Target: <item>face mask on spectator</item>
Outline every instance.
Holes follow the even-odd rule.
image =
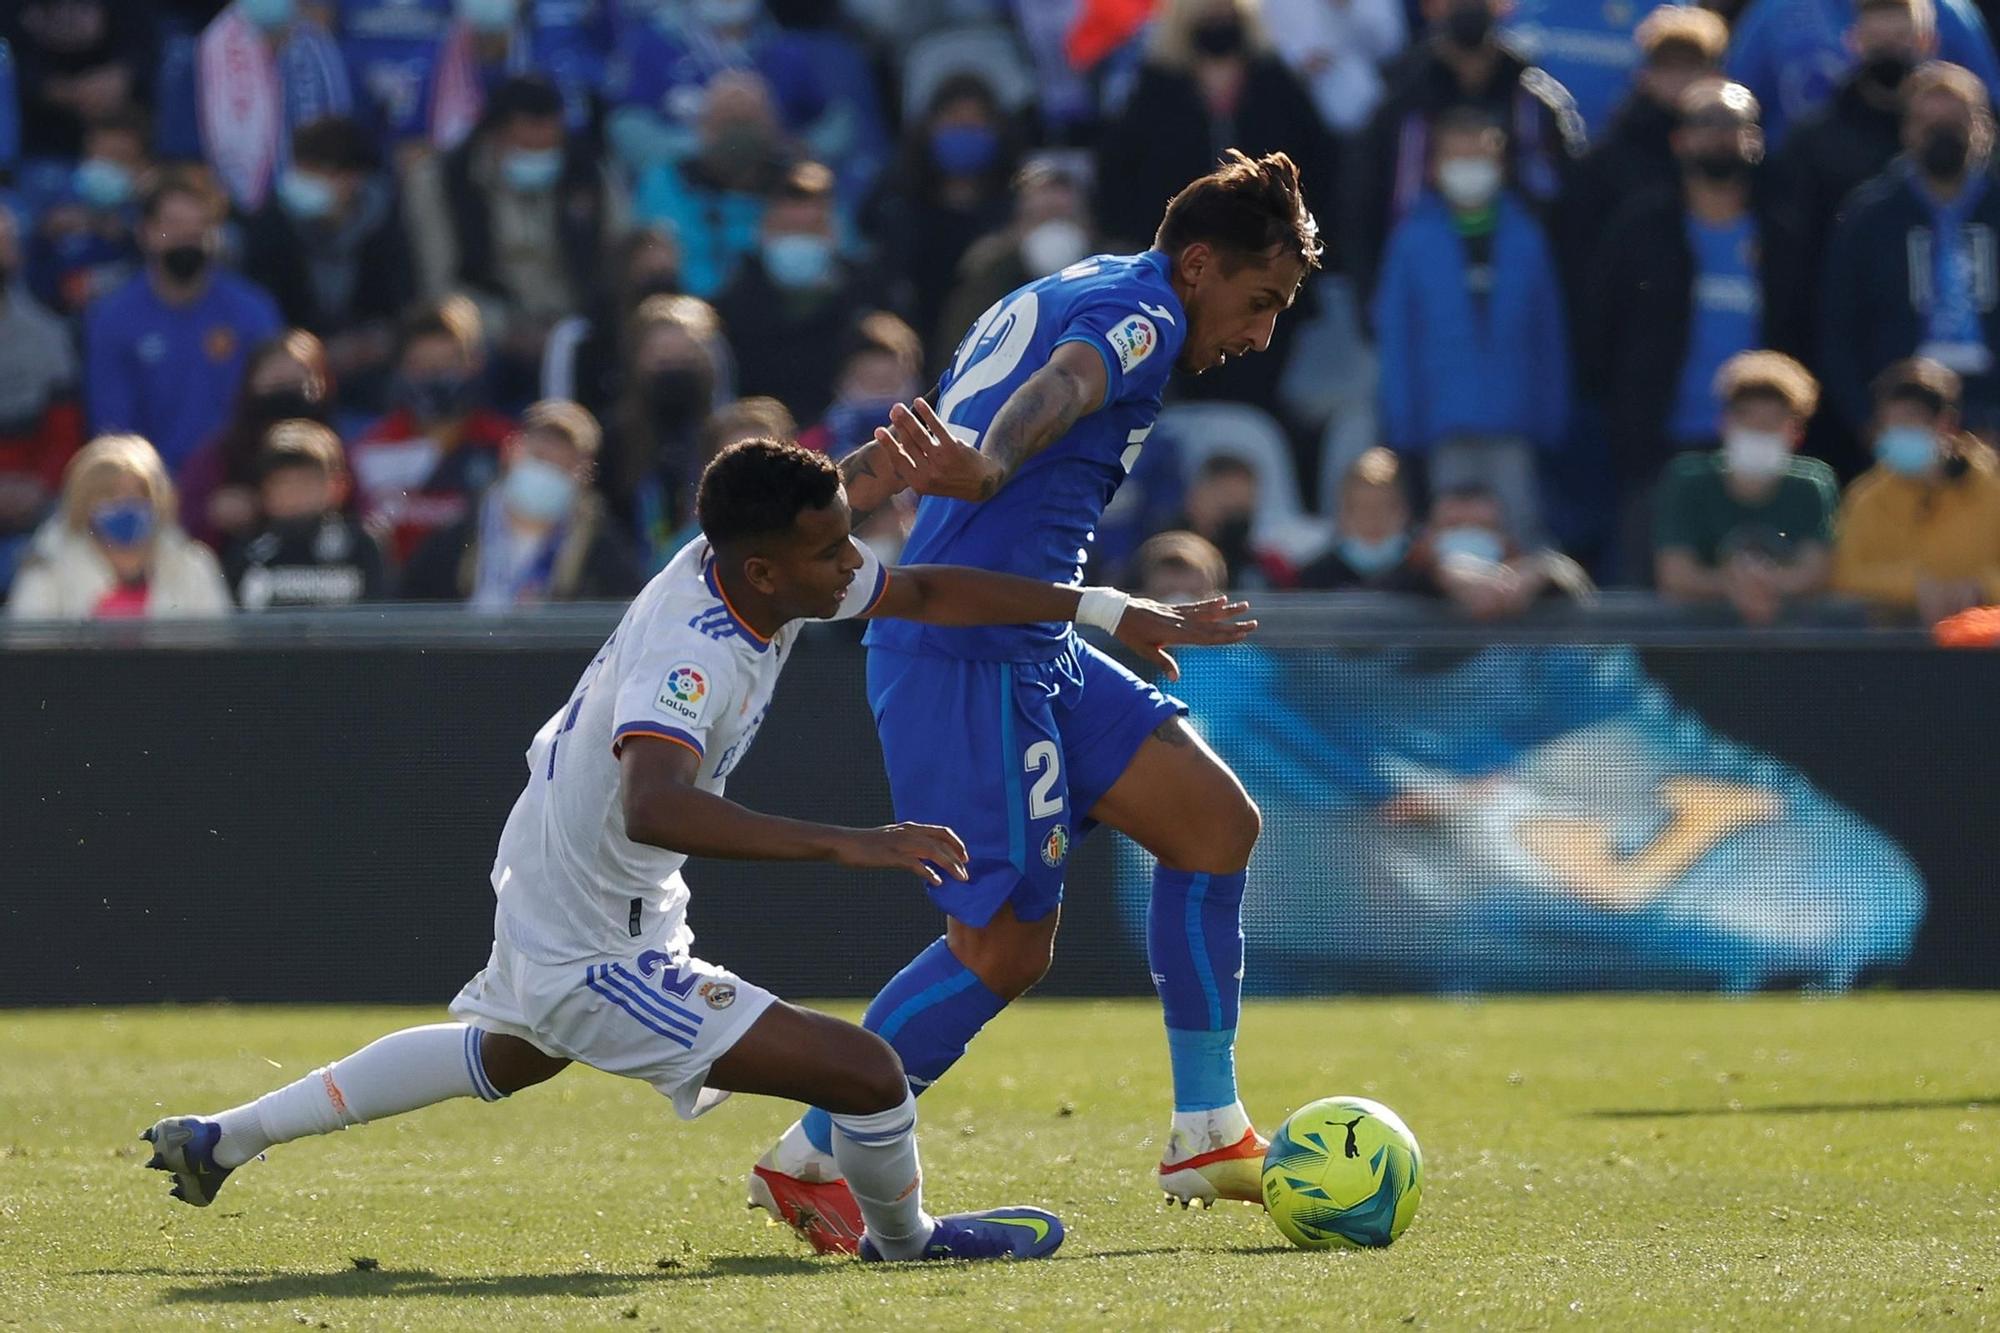
[[[78,165],[73,176],[73,186],[84,203],[94,208],[105,210],[121,207],[133,198],[133,180],[130,172],[121,163],[101,158],[88,158]]]
[[[832,272],[834,257],[833,243],[829,238],[805,233],[791,233],[765,238],[762,247],[762,261],[767,273],[778,286],[789,289],[802,289],[823,283]]]
[[[458,0],[457,7],[458,14],[470,27],[479,32],[492,33],[507,31],[514,25],[516,11],[515,0]]]
[[[210,256],[206,247],[198,244],[184,244],[168,248],[161,253],[160,262],[165,272],[173,281],[183,284],[189,283],[199,277],[208,265]]]
[[[1496,197],[1501,185],[1501,167],[1489,157],[1447,159],[1440,163],[1438,169],[1438,184],[1440,192],[1453,207],[1465,210],[1484,209]]]
[[[502,498],[507,507],[520,517],[535,522],[556,523],[567,514],[576,494],[576,481],[570,473],[540,458],[521,456],[510,468],[503,483]]]
[[[444,420],[457,416],[469,403],[472,387],[471,377],[459,374],[447,374],[402,380],[399,392],[400,400],[420,419],[431,421]]]
[[[1190,32],[1190,39],[1196,51],[1205,56],[1213,58],[1225,58],[1239,54],[1245,46],[1245,35],[1241,21],[1232,15],[1208,19],[1195,26]]]
[[[1350,537],[1341,539],[1338,548],[1342,559],[1356,572],[1365,576],[1371,576],[1386,571],[1399,563],[1407,552],[1409,539],[1406,533],[1396,533],[1375,541],[1367,541]]]
[[[127,550],[144,544],[152,536],[157,518],[152,503],[141,498],[103,502],[92,509],[90,517],[90,529],[103,544],[114,549]]]
[[[1767,480],[1786,471],[1791,454],[1790,442],[1786,436],[1777,432],[1742,430],[1732,430],[1725,433],[1723,443],[1725,465],[1731,473],[1749,480]]]
[[[303,221],[318,221],[332,214],[336,202],[334,185],[324,177],[297,169],[285,171],[279,178],[276,187],[280,204],[294,217]]]
[[[1499,535],[1489,529],[1475,526],[1455,526],[1439,531],[1432,542],[1439,560],[1459,560],[1490,564],[1501,564],[1505,556],[1504,545]]]
[[[563,164],[562,150],[553,148],[534,150],[513,149],[508,151],[502,156],[501,169],[504,180],[511,189],[523,193],[538,193],[546,191],[554,185],[560,175]]]
[[[1878,435],[1875,444],[1875,453],[1879,462],[1890,471],[1906,477],[1923,477],[1933,469],[1939,455],[1939,442],[1935,433],[1918,426],[1902,425],[1885,427]]]
[[[1916,64],[1915,59],[1910,53],[1901,51],[1884,51],[1867,56],[1860,65],[1862,78],[1882,89],[1892,91],[1899,89]]]
[[[1966,132],[1955,127],[1945,126],[1931,130],[1922,140],[1919,152],[1919,164],[1926,175],[1936,179],[1951,179],[1963,174],[1970,154],[1970,140]]]
[[[699,370],[689,367],[668,367],[654,373],[647,382],[648,399],[655,422],[671,427],[677,427],[702,414],[706,407],[709,394],[707,379]]]
[[[1696,174],[1711,181],[1722,182],[1738,179],[1750,172],[1751,166],[1738,149],[1732,148],[1707,150],[1690,154],[1685,160],[1688,167]]]
[[[1484,3],[1459,4],[1449,12],[1444,25],[1447,36],[1453,45],[1468,51],[1481,47],[1486,41],[1493,27],[1493,14]]]
[[[696,17],[705,25],[725,28],[741,26],[753,20],[758,12],[759,0],[694,0],[693,9]]]
[[[977,125],[940,126],[931,132],[930,143],[932,156],[940,170],[948,175],[961,176],[975,175],[984,171],[992,164],[999,151],[999,135],[991,127]]]
[[[266,29],[282,28],[290,24],[296,16],[296,0],[237,0],[237,8],[244,17],[257,26]]]
[[[1020,251],[1023,264],[1033,277],[1044,277],[1058,272],[1085,257],[1089,249],[1089,236],[1081,225],[1071,220],[1058,218],[1045,221],[1028,230],[1022,237]]]
[[[260,421],[269,424],[292,419],[321,420],[326,416],[324,406],[310,397],[304,388],[293,386],[252,393],[247,404],[248,413]]]

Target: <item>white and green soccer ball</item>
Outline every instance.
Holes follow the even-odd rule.
[[[1329,1097],[1300,1108],[1274,1133],[1264,1160],[1261,1191],[1270,1217],[1288,1240],[1303,1248],[1384,1247],[1400,1236],[1414,1216],[1421,1196],[1422,1152],[1414,1136],[1396,1113],[1375,1101],[1357,1097]]]

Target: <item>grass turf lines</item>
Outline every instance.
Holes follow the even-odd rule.
[[[280,1149],[240,1171],[208,1211],[173,1204],[135,1134],[161,1114],[228,1106],[436,1011],[266,1007],[0,1013],[0,1326],[90,1329],[167,1326],[384,1328],[613,1327],[1239,1328],[1356,1327],[2000,1327],[2000,997],[1872,994],[1842,999],[1576,998],[1465,1003],[1401,1000],[1250,1004],[1241,1037],[1244,1096],[1265,1129],[1314,1096],[1356,1092],[1401,1111],[1426,1149],[1425,1199],[1409,1234],[1383,1252],[1293,1252],[1257,1210],[1232,1204],[1205,1214],[1166,1208],[1150,1180],[1167,1107],[1165,1052],[1153,1003],[1024,1002],[1001,1016],[951,1078],[922,1101],[927,1191],[937,1210],[1032,1201],[1063,1213],[1071,1239],[1056,1260],[1015,1267],[957,1265],[888,1271],[817,1258],[743,1209],[743,1176],[792,1109],[744,1097],[687,1126],[646,1086],[579,1069],[495,1107],[466,1101]]]

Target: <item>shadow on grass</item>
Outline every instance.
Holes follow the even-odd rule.
[[[2000,1093],[1979,1095],[1844,1102],[1819,1102],[1686,1108],[1630,1108],[1593,1110],[1581,1113],[1585,1118],[1610,1119],[1717,1117],[1766,1114],[1793,1115],[1851,1112],[1867,1113],[1948,1109],[1961,1110],[2000,1103]]]
[[[433,1296],[460,1297],[600,1297],[632,1294],[664,1282],[768,1278],[826,1271],[832,1266],[795,1256],[725,1256],[683,1267],[627,1272],[572,1272],[450,1276],[426,1269],[352,1268],[328,1272],[292,1272],[240,1269],[173,1269],[157,1267],[87,1270],[74,1275],[144,1277],[195,1281],[170,1287],[161,1297],[163,1304],[259,1304],[321,1299]]]

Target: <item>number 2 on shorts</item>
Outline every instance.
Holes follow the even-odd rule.
[[[1060,769],[1061,759],[1059,747],[1051,740],[1039,740],[1027,748],[1024,758],[1025,772],[1039,774],[1029,792],[1029,817],[1036,820],[1060,814],[1063,808],[1063,800],[1052,793],[1061,776]]]

